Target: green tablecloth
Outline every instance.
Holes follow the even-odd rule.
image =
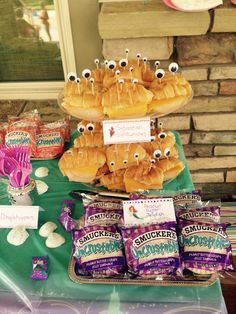
[[[68,182],[67,178],[63,178],[58,169],[57,164],[57,160],[49,161],[33,161],[33,166],[34,170],[40,166],[47,166],[49,169],[49,175],[43,179],[49,186],[48,192],[37,199],[36,202],[42,209],[39,216],[39,227],[48,220],[57,222],[58,227],[57,231],[66,238],[66,243],[61,247],[54,249],[48,249],[45,245],[45,239],[38,235],[38,230],[28,230],[30,236],[24,244],[18,247],[7,244],[6,237],[10,229],[0,229],[0,270],[23,291],[30,298],[34,296],[39,299],[49,298],[83,300],[86,301],[97,300],[110,301],[111,295],[114,295],[113,288],[118,294],[120,302],[140,302],[138,301],[157,303],[191,303],[201,305],[206,305],[213,304],[217,310],[225,304],[221,292],[219,281],[208,287],[151,287],[129,286],[95,285],[80,285],[73,282],[69,279],[67,270],[71,252],[71,235],[65,231],[57,221],[60,210],[62,200],[70,198],[68,194],[71,190],[83,187],[78,183]],[[34,281],[29,278],[32,270],[31,256],[49,255],[49,278],[45,281]],[[176,189],[193,188],[192,182],[187,167],[184,172],[175,180],[168,185],[170,189]],[[77,200],[75,211],[74,218],[78,218],[82,213],[82,209],[81,205]],[[0,280],[0,289],[1,293],[12,290],[7,285]],[[7,198],[0,200],[0,204],[8,204]]]

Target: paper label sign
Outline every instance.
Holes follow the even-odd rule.
[[[107,120],[103,121],[103,136],[105,145],[112,144],[132,143],[137,142],[150,142],[151,138],[150,125],[150,117],[147,117],[138,119],[118,120]]]
[[[129,201],[123,201],[124,220],[124,224],[126,227],[138,225],[146,225],[150,224],[161,223],[169,221],[176,221],[174,206],[172,198],[163,198],[161,199],[152,199]]]
[[[39,206],[19,206],[7,205],[3,205],[1,206],[0,207],[0,228],[13,228],[20,225],[25,227],[29,229],[37,229],[38,227],[38,220]]]

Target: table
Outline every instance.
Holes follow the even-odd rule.
[[[34,170],[40,166],[48,166],[50,175],[43,180],[50,186],[48,192],[38,198],[36,202],[41,208],[39,219],[39,227],[48,220],[57,222],[58,227],[57,232],[63,235],[66,239],[66,244],[56,249],[49,249],[44,245],[45,239],[40,237],[37,230],[28,230],[30,235],[26,242],[19,247],[10,246],[6,240],[8,229],[0,229],[0,270],[5,276],[7,281],[3,282],[3,276],[0,281],[0,313],[27,313],[27,305],[34,309],[34,313],[113,313],[163,313],[167,314],[176,313],[227,313],[221,290],[219,279],[213,285],[206,287],[173,287],[169,286],[161,287],[122,286],[104,285],[79,285],[71,281],[68,276],[67,270],[71,252],[71,236],[61,226],[57,221],[60,210],[62,200],[70,198],[68,194],[71,190],[81,188],[86,186],[72,182],[68,182],[67,178],[63,178],[57,167],[57,160],[49,161],[33,161]],[[34,281],[29,278],[32,268],[31,260],[32,256],[42,256],[49,255],[49,277],[47,281]],[[81,203],[77,200],[74,218],[78,218],[82,213]],[[183,181],[180,176],[176,182],[181,188]],[[0,200],[0,204],[8,204],[7,198]],[[21,303],[23,298],[26,304]],[[13,289],[9,287],[13,283]],[[169,184],[173,187],[174,182]],[[190,180],[189,187],[192,184]]]

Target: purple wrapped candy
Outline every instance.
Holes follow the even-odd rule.
[[[189,220],[205,222],[212,223],[219,223],[220,221],[220,206],[211,206],[209,207],[205,206],[207,207],[197,208],[183,208],[176,210],[176,215],[178,219],[182,219]]]
[[[47,274],[48,268],[48,256],[36,257],[38,256],[33,256],[32,258],[33,270],[31,274],[31,279],[38,280],[46,280],[48,277],[48,272]]]
[[[194,273],[208,275],[223,270],[233,270],[231,245],[226,232],[227,224],[208,223],[184,220],[180,220],[179,225],[180,233],[179,238],[180,252],[184,268],[190,270]]]
[[[58,220],[68,233],[75,229],[77,222],[69,215],[71,215],[74,208],[75,204],[73,200],[63,200],[62,202],[61,213],[59,217],[58,216]]]
[[[124,272],[125,260],[123,253],[123,243],[122,238],[120,233],[115,225],[111,226],[88,226],[78,230],[73,231],[73,255],[77,264],[79,268],[83,270],[84,274],[99,278],[100,277],[113,277],[122,276]]]
[[[125,250],[126,258],[130,273],[146,278],[165,278],[171,275],[181,274],[179,251],[175,222],[169,222],[161,224],[154,224],[149,226],[141,227],[122,228],[122,233],[125,244]]]

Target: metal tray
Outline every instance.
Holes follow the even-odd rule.
[[[202,277],[197,278],[193,277],[189,277],[182,280],[168,280],[170,281],[164,280],[144,279],[114,278],[94,278],[86,276],[80,276],[75,273],[75,265],[73,256],[71,256],[68,268],[68,272],[70,279],[76,283],[81,284],[106,284],[119,285],[154,286],[209,286],[215,283],[218,278],[218,274],[216,273],[204,278]]]

